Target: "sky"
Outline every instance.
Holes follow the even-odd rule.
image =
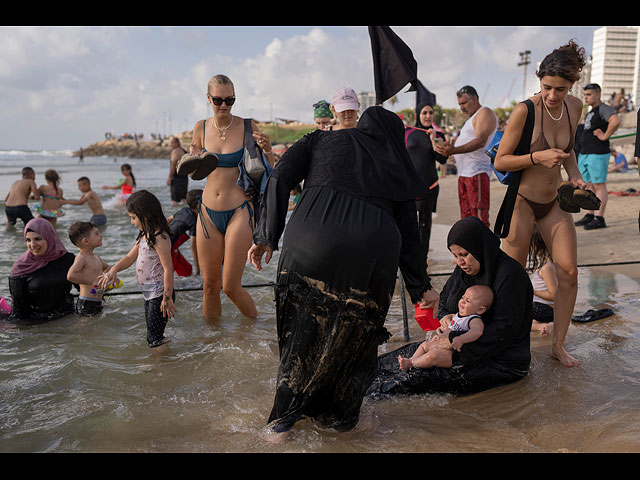
[[[330,101],[334,91],[345,86],[358,91],[374,91],[373,66],[367,26],[51,26],[0,26],[0,150],[74,150],[105,139],[104,134],[142,133],[147,139],[152,132],[168,135],[192,129],[196,121],[212,114],[206,99],[206,88],[209,77],[221,73],[229,76],[235,85],[236,101],[232,111],[236,115],[266,121],[281,118],[312,123],[312,104],[321,99]],[[455,91],[465,85],[473,85],[479,93],[481,103],[492,108],[507,106],[539,91],[539,81],[535,76],[536,64],[554,49],[574,38],[591,55],[593,35],[598,26],[392,26],[392,30],[411,48],[418,65],[418,79],[437,96],[437,103],[446,108],[457,108]],[[395,110],[415,107],[415,94],[404,89],[398,93],[398,104],[383,106]],[[524,68],[518,65],[523,50],[531,50],[525,85]]]

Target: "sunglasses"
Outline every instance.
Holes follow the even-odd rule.
[[[208,95],[214,105],[219,106],[224,102],[227,106],[229,106],[233,105],[235,101],[235,97],[228,97],[224,98],[220,97],[212,97],[209,93]]]
[[[456,93],[457,96],[460,96],[464,94],[476,96],[477,97],[478,96],[476,90],[472,87],[467,86],[463,87],[459,90]]]

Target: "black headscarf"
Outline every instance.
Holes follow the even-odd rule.
[[[415,120],[415,127],[426,129],[428,128],[432,128],[432,126],[426,126],[422,124],[420,118],[420,114],[422,110],[425,106],[429,106],[433,108],[433,104],[432,103],[427,101],[423,101],[417,106],[415,114],[416,119]]]
[[[458,284],[457,288],[460,292],[460,296],[455,294],[450,296],[450,305],[446,304],[450,311],[457,312],[457,303],[463,291],[470,286],[478,284],[492,286],[495,279],[495,272],[501,257],[506,255],[500,248],[500,240],[489,228],[485,226],[479,218],[470,215],[460,220],[453,225],[448,234],[447,243],[448,248],[453,244],[460,246],[469,252],[481,265],[480,271],[475,275],[469,275],[457,266],[452,275],[455,279],[453,284]]]
[[[359,190],[364,195],[396,201],[403,201],[418,198],[426,194],[429,190],[420,180],[407,151],[404,140],[404,126],[401,119],[394,113],[379,106],[373,106],[365,110],[360,119],[356,128],[348,130],[355,147],[355,156],[354,160],[359,182]]]

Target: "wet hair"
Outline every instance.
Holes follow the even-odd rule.
[[[82,239],[88,237],[95,227],[92,223],[85,221],[77,221],[71,225],[68,231],[69,238],[73,244],[79,247],[81,243]]]
[[[586,56],[585,49],[581,47],[572,39],[567,44],[559,47],[546,56],[541,63],[536,73],[537,77],[541,79],[546,76],[556,76],[561,77],[573,83],[580,79],[580,74],[587,61]]]
[[[121,165],[121,171],[125,169],[128,170],[133,182],[134,188],[136,185],[136,183],[135,178],[133,174],[131,165],[126,163],[125,163]]]
[[[528,256],[528,269],[535,272],[551,259],[551,255],[539,231],[538,227],[534,223],[534,227],[530,241]]]
[[[203,189],[195,189],[189,191],[186,196],[186,201],[188,206],[192,209],[193,209],[197,208],[198,204],[198,198],[202,196]]]
[[[21,171],[22,176],[24,177],[30,175],[36,176],[34,171],[33,168],[26,166],[28,167],[24,167]]]
[[[230,78],[222,74],[218,74],[212,77],[211,77],[208,83],[207,88],[207,93],[210,93],[211,89],[213,85],[230,85],[233,89],[235,94],[235,88]]]
[[[55,170],[51,169],[50,169],[45,172],[45,178],[48,182],[52,183],[55,191],[57,192],[58,190],[58,185],[60,181],[60,178],[58,174]]]
[[[473,285],[467,289],[478,293],[481,305],[485,307],[488,310],[492,304],[494,299],[494,294],[492,290],[489,286],[483,285]]]
[[[77,179],[77,181],[78,183],[83,182],[81,183],[86,183],[90,184],[91,183],[89,178],[85,176],[83,176]]]
[[[127,200],[125,206],[128,212],[136,215],[142,224],[142,228],[137,238],[139,240],[144,237],[153,249],[157,235],[165,234],[170,235],[170,228],[162,209],[161,203],[155,195],[147,190],[140,190],[133,193]]]

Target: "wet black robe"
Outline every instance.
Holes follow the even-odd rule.
[[[12,302],[12,311],[9,317],[13,320],[25,320],[38,322],[56,319],[74,312],[74,301],[71,293],[72,283],[67,280],[67,274],[74,261],[75,256],[69,252],[58,258],[48,263],[36,271],[22,275],[9,277],[9,285]]]
[[[494,293],[494,303],[484,316],[485,330],[479,339],[462,347],[460,352],[453,351],[451,368],[432,368],[426,369],[412,368],[406,372],[399,370],[397,355],[411,356],[421,342],[416,342],[379,357],[378,375],[368,393],[372,397],[400,394],[440,393],[469,394],[516,381],[528,373],[530,364],[530,334],[532,319],[532,303],[533,287],[523,267],[500,249],[499,239],[475,217],[468,217],[457,222],[452,228],[448,237],[448,245],[456,244],[470,252],[481,264],[481,271],[475,276],[467,275],[457,266],[441,292],[438,317],[457,312],[457,304],[467,288],[478,284],[490,286]],[[451,333],[450,340],[457,334]]]
[[[390,336],[383,326],[392,296],[399,266],[412,300],[417,302],[430,287],[417,231],[415,199],[425,191],[415,180],[415,172],[405,148],[403,126],[397,116],[379,107],[372,107],[363,114],[357,129],[312,132],[294,144],[281,158],[269,179],[262,204],[262,213],[254,234],[254,242],[278,249],[278,241],[284,229],[290,190],[304,179],[304,189],[286,227],[278,268],[276,292],[276,307],[280,362],[276,395],[269,421],[277,431],[286,431],[302,416],[311,417],[323,425],[345,430],[353,427],[357,422],[363,397],[376,373],[377,348]]]

